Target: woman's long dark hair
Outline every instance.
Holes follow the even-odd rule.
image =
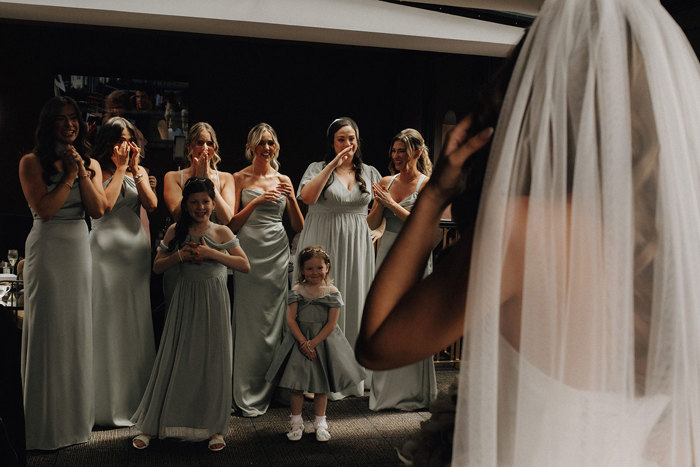
[[[206,192],[213,201],[215,198],[215,194],[213,182],[207,178],[192,177],[185,182],[183,190],[183,196],[181,202],[181,213],[180,218],[176,224],[174,237],[168,245],[169,250],[173,250],[183,245],[193,221],[187,209],[187,203],[189,196],[195,193]]]
[[[35,146],[32,152],[38,156],[43,170],[44,181],[48,185],[50,182],[50,178],[58,172],[54,166],[54,164],[57,159],[56,148],[56,142],[54,126],[57,117],[64,106],[68,105],[72,106],[78,116],[79,124],[79,129],[77,138],[72,144],[83,159],[85,167],[92,177],[95,172],[89,168],[90,162],[90,145],[87,139],[87,125],[83,117],[79,107],[75,100],[67,96],[55,96],[45,103],[41,111],[37,127],[35,133]]]
[[[121,117],[112,117],[101,127],[97,135],[95,143],[94,154],[95,159],[99,162],[103,170],[107,170],[113,173],[117,170],[112,159],[114,145],[120,144],[123,130],[126,129],[130,132],[132,141],[137,144],[136,135],[136,129],[132,123]],[[143,154],[143,148],[141,148],[140,159]]]
[[[472,111],[472,124],[468,131],[466,140],[477,134],[484,129],[496,126],[507,89],[514,67],[527,34],[527,31],[511,54],[486,85]],[[465,164],[466,180],[465,190],[452,202],[452,216],[460,232],[471,232],[476,222],[488,159],[491,148],[491,141],[471,156]]]
[[[340,117],[333,121],[327,129],[327,135],[328,147],[326,157],[324,161],[326,165],[336,157],[334,146],[334,137],[336,132],[343,127],[350,126],[355,132],[357,143],[357,149],[354,154],[352,161],[352,168],[355,174],[355,180],[359,185],[361,193],[368,193],[366,185],[362,176],[362,158],[359,133],[359,129],[355,121],[348,117]],[[321,196],[324,196],[326,189],[332,184],[335,175],[332,173],[322,191]]]

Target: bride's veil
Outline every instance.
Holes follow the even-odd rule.
[[[476,227],[468,293],[465,340],[454,442],[453,465],[602,466],[689,466],[700,462],[700,66],[681,30],[656,0],[547,0],[531,29],[516,64],[495,133]]]

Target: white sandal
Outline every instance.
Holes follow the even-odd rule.
[[[226,443],[223,438],[213,437],[209,439],[208,444],[208,448],[210,451],[217,452],[222,450],[226,447]],[[216,445],[221,445],[217,447],[212,447]]]
[[[149,446],[151,437],[147,435],[143,434],[139,434],[141,435],[138,435],[132,439],[132,446],[135,448],[140,450],[145,449]],[[138,446],[135,441],[139,441],[144,444],[142,445],[144,446]]]

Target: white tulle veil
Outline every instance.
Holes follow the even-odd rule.
[[[700,66],[684,35],[657,0],[546,0],[524,43],[511,80],[494,137],[476,228],[469,284],[464,350],[454,442],[453,464],[479,466],[681,466],[700,465]]]

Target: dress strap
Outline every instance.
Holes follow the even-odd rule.
[[[218,170],[215,171],[217,182],[219,192],[221,192],[221,184],[219,176],[219,174]]]
[[[387,191],[389,190],[397,176],[398,176],[398,174],[394,174],[396,175],[393,175],[388,185],[387,186]]]
[[[415,193],[418,193],[422,184],[427,177],[425,174],[421,174],[421,175],[418,182],[416,186]]]
[[[183,170],[181,169],[179,170],[180,178],[180,188],[184,190]]]

